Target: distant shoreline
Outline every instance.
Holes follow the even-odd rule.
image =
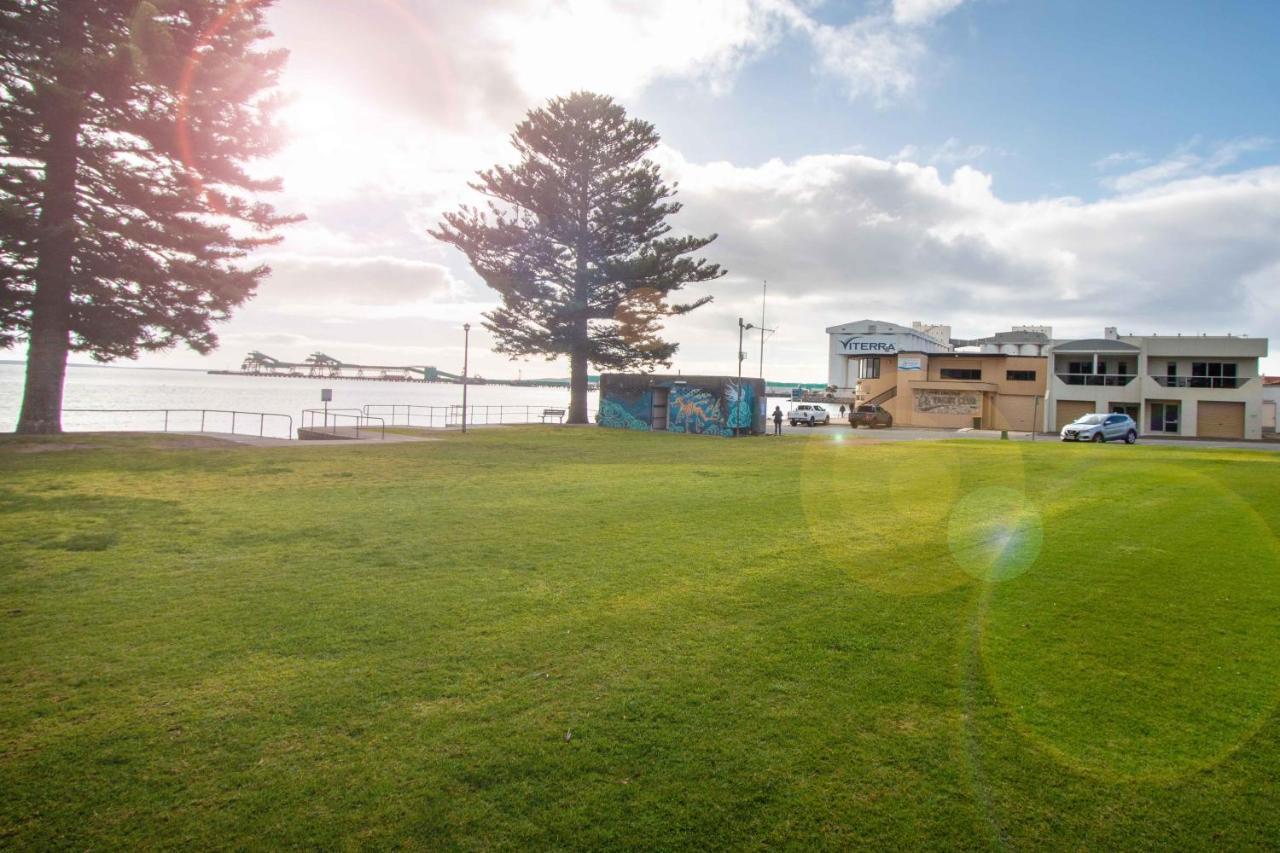
[[[119,365],[69,362],[68,367],[104,369],[142,370],[207,373],[209,369],[203,368],[191,368],[163,367],[128,365]],[[0,365],[26,365],[26,360],[0,359]]]

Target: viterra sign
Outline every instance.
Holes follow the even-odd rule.
[[[852,336],[838,339],[841,350],[845,353],[855,354],[878,354],[890,355],[898,353],[896,338],[889,336]]]

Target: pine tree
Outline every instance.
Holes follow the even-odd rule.
[[[0,347],[28,340],[26,382],[18,432],[60,432],[62,396],[68,353],[83,352],[102,362],[185,344],[202,353],[217,345],[212,326],[249,298],[268,268],[244,262],[251,250],[278,240],[272,229],[298,218],[281,216],[258,196],[279,189],[279,181],[250,174],[249,163],[274,151],[280,138],[272,118],[279,98],[271,93],[286,58],[283,50],[264,50],[264,10],[275,0],[0,0],[0,333]]]
[[[520,162],[480,172],[472,187],[489,198],[485,211],[467,206],[445,216],[433,236],[462,250],[475,270],[501,297],[503,306],[485,315],[485,327],[496,335],[498,351],[516,358],[530,355],[569,356],[571,379],[570,423],[587,423],[586,401],[588,365],[615,370],[669,365],[678,345],[659,338],[663,318],[687,313],[712,300],[708,295],[686,304],[673,303],[667,297],[687,284],[710,281],[725,274],[718,265],[690,257],[716,237],[671,236],[666,219],[682,208],[672,200],[676,189],[663,182],[658,166],[646,158],[660,139],[652,124],[629,117],[610,97],[578,91],[529,112],[511,137]]]

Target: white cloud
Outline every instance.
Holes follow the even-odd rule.
[[[440,264],[397,257],[364,256],[359,258],[317,255],[277,254],[261,258],[273,271],[261,285],[252,305],[261,310],[286,310],[301,315],[346,320],[386,316],[388,312],[403,314],[415,303],[449,302],[463,288],[451,272]]]
[[[949,13],[962,4],[965,0],[893,0],[893,18],[896,23],[905,26],[915,26],[927,24]]]
[[[817,66],[820,71],[841,81],[851,98],[869,96],[881,105],[900,98],[915,88],[918,65],[926,54],[925,42],[917,33],[894,25],[890,17],[874,16],[861,19],[840,27],[815,25],[809,30],[817,56]]]
[[[1264,150],[1272,146],[1273,141],[1265,137],[1249,137],[1216,144],[1206,151],[1202,142],[1197,138],[1181,145],[1167,157],[1153,164],[1137,152],[1126,152],[1110,155],[1094,164],[1101,169],[1113,168],[1128,162],[1139,163],[1143,166],[1135,170],[1106,177],[1101,183],[1109,189],[1123,193],[1133,192],[1173,180],[1215,173],[1238,162],[1246,154]]]
[[[713,287],[717,303],[671,325],[677,339],[691,342],[683,352],[685,370],[721,369],[735,342],[724,339],[738,316],[757,317],[760,280],[770,281],[771,324],[781,326],[770,351],[778,370],[792,378],[822,375],[821,327],[867,315],[906,323],[918,318],[952,322],[958,334],[981,335],[1021,322],[1051,322],[1059,334],[1098,335],[1107,324],[1142,332],[1231,332],[1280,337],[1280,316],[1273,309],[1280,272],[1280,167],[1163,183],[1140,193],[1086,203],[1072,197],[1009,203],[993,193],[991,175],[963,165],[948,180],[933,167],[853,155],[824,155],[744,167],[724,163],[690,164],[670,150],[663,152],[666,168],[682,182],[680,226],[695,233],[720,232],[706,254],[728,267],[731,276]]]

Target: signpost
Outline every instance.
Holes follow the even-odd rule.
[[[332,399],[333,394],[332,389],[321,389],[321,400],[324,404],[324,410],[325,426],[327,429],[327,412],[328,404]]]

